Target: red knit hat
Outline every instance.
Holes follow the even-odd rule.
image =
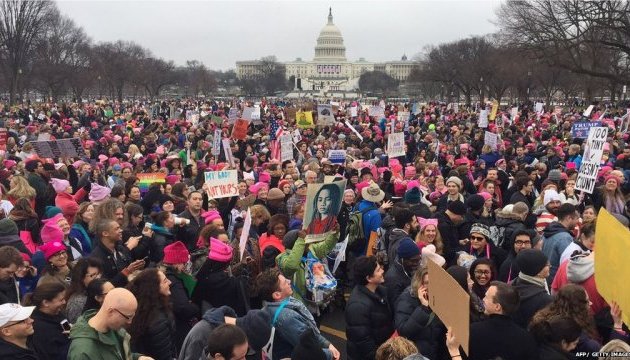
[[[177,241],[165,247],[163,251],[164,252],[163,263],[166,264],[183,264],[187,263],[190,259],[190,255],[188,250],[184,244],[180,241]]]

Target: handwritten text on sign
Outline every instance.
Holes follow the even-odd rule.
[[[593,190],[595,186],[598,173],[603,152],[603,148],[607,138],[608,130],[606,127],[593,127],[590,128],[587,142],[584,153],[583,159],[576,183],[576,189],[592,194]]]
[[[207,185],[207,189],[208,197],[214,199],[227,197],[238,196],[238,183],[237,170],[227,170],[221,171],[205,172],[205,181]]]

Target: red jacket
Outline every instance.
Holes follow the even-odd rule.
[[[55,200],[55,205],[60,208],[64,216],[70,225],[72,225],[76,214],[79,208],[79,202],[83,200],[87,192],[84,188],[80,188],[74,195],[66,193],[57,193]]]

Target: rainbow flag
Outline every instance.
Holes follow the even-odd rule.
[[[140,173],[135,176],[140,180],[138,185],[140,189],[141,193],[146,193],[148,190],[151,184],[156,183],[165,183],[166,174],[162,173]]]

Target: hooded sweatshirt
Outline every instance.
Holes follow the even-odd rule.
[[[597,290],[594,273],[595,269],[594,264],[594,253],[586,255],[575,256],[568,260],[562,263],[557,273],[551,288],[555,293],[562,287],[569,283],[577,284],[584,288],[588,295],[591,302],[591,309],[595,315],[609,306]]]
[[[568,229],[558,222],[553,222],[543,230],[543,245],[542,250],[549,260],[551,265],[550,274],[547,279],[547,283],[551,284],[560,265],[560,259],[563,252],[573,241],[573,236]]]

